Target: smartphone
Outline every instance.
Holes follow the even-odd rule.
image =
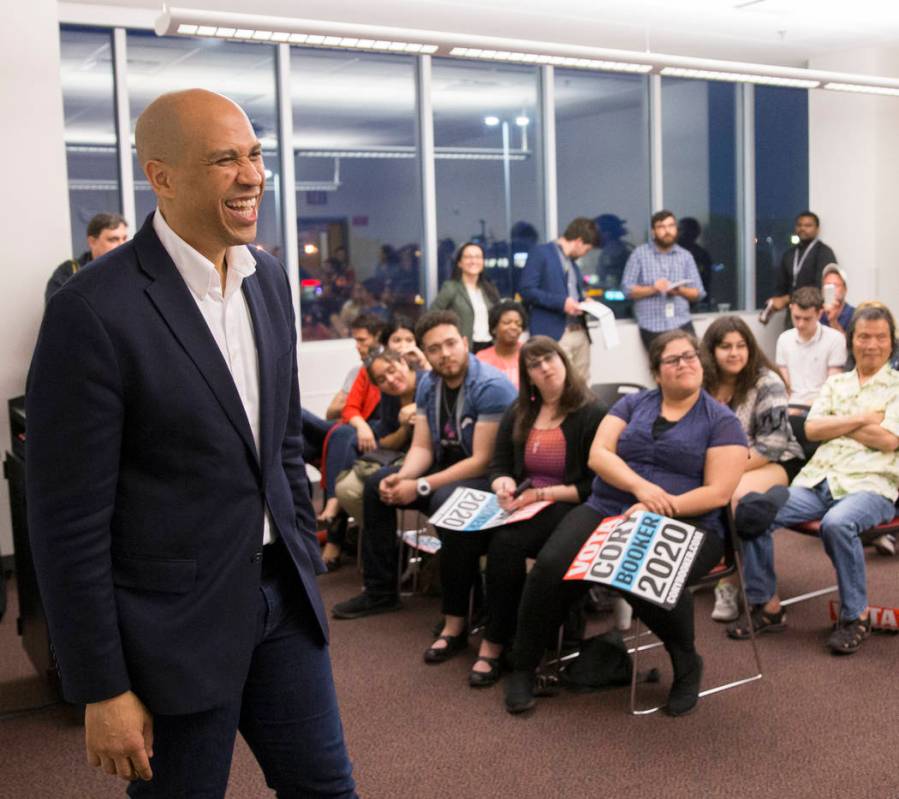
[[[823,300],[825,306],[832,306],[835,302],[836,286],[832,283],[823,286]]]

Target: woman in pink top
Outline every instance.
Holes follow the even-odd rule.
[[[489,328],[495,344],[478,352],[476,357],[502,371],[517,389],[519,385],[519,352],[521,348],[520,337],[527,324],[527,313],[520,303],[507,299],[499,302],[490,309],[489,318]]]

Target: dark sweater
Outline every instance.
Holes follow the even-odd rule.
[[[564,485],[573,485],[577,488],[579,499],[582,503],[590,494],[594,475],[587,464],[590,449],[598,426],[606,411],[598,402],[592,401],[570,414],[562,421],[561,428],[566,444]],[[489,470],[490,483],[500,476],[509,476],[519,483],[524,477],[524,442],[515,442],[513,436],[516,402],[505,411],[498,430],[494,455]]]

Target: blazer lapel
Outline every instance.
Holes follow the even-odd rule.
[[[273,394],[275,378],[275,335],[271,325],[271,319],[267,311],[261,287],[257,261],[257,270],[255,274],[243,280],[241,288],[247,302],[252,322],[258,360],[260,415],[260,446],[263,464],[267,462],[267,457],[271,451],[272,441]]]
[[[140,232],[135,236],[134,243],[140,266],[153,280],[145,291],[175,337],[194,363],[228,418],[258,463],[258,456],[246,413],[227,365],[189,289],[153,230],[151,215]]]

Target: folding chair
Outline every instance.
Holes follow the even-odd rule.
[[[749,617],[749,604],[746,597],[741,555],[740,542],[737,536],[732,512],[729,505],[725,511],[727,535],[725,539],[725,550],[724,565],[715,568],[690,588],[715,585],[720,578],[737,575],[743,602],[744,613]],[[648,715],[657,711],[663,706],[641,709],[637,708],[637,690],[638,656],[640,652],[663,646],[660,641],[642,645],[638,642],[642,634],[640,619],[635,616],[634,627],[633,648],[629,650],[633,659],[630,698],[630,714],[635,715]],[[700,691],[699,696],[704,697],[762,679],[762,665],[754,631],[749,622],[750,638],[757,671],[753,674]],[[652,635],[647,631],[646,635]]]
[[[600,403],[608,410],[620,399],[624,396],[642,391],[647,388],[640,384],[624,382],[626,383],[605,383],[595,384],[590,387],[592,392]]]
[[[441,540],[435,535],[429,534],[429,524],[426,516],[417,510],[399,508],[397,512],[397,536],[399,540],[399,547],[397,571],[397,594],[408,596],[418,593],[418,586],[423,554],[435,555],[441,547]],[[412,580],[411,591],[402,592],[402,585],[409,576]],[[411,523],[408,514],[412,514]]]

